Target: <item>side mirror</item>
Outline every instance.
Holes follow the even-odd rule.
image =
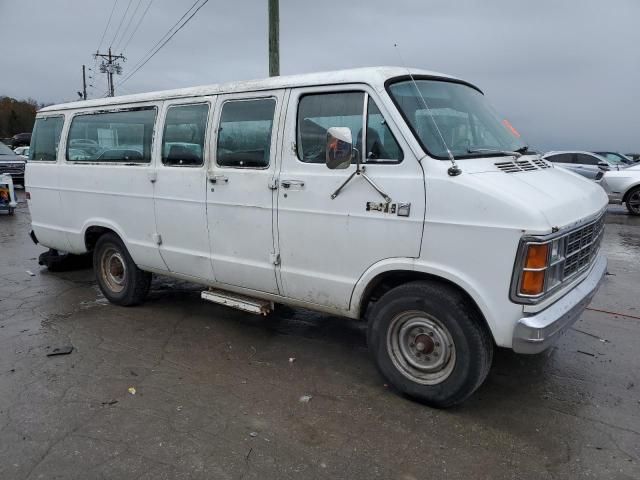
[[[598,167],[602,170],[608,171],[609,169],[610,171],[610,167],[608,163],[603,161],[599,161],[598,163]]]
[[[325,163],[329,169],[344,169],[350,166],[353,155],[353,148],[351,130],[346,127],[330,127],[327,132],[326,153]]]

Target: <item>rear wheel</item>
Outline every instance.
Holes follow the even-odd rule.
[[[637,188],[632,189],[627,196],[626,201],[626,207],[630,214],[635,215],[640,215],[640,187],[635,187]]]
[[[461,292],[452,287],[434,282],[420,281],[409,283],[393,289],[386,293],[373,307],[368,330],[368,343],[380,372],[399,391],[435,407],[447,407],[460,403],[466,399],[481,385],[489,371],[493,354],[493,343],[489,333],[476,309]]]
[[[151,281],[151,274],[141,270],[136,266],[121,239],[113,233],[107,233],[98,238],[93,256],[93,262],[97,280],[100,288],[105,297],[112,303],[124,306],[130,306],[139,304],[144,300],[149,290]]]

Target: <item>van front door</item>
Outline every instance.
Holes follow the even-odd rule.
[[[217,135],[212,150],[214,154],[208,173],[207,190],[207,215],[213,268],[216,282],[274,294],[279,293],[275,270],[278,260],[274,247],[274,177],[276,170],[278,123],[284,91],[273,91],[250,94],[225,95],[219,98],[216,117]]]
[[[278,235],[281,263],[279,268],[284,295],[295,299],[345,310],[349,308],[351,295],[356,282],[367,269],[382,260],[394,257],[419,257],[425,207],[425,186],[421,167],[385,111],[369,89],[357,85],[293,90],[288,101],[278,196]],[[332,195],[356,169],[355,160],[347,168],[330,170],[325,163],[327,131],[330,127],[346,127],[350,129],[357,154],[362,154],[366,174],[390,199],[389,203],[361,175],[355,175],[333,199]]]

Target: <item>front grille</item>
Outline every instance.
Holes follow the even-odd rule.
[[[565,262],[563,272],[563,281],[567,280],[572,277],[587,269],[595,259],[601,243],[604,231],[604,213],[595,221],[568,234],[565,239]]]
[[[23,175],[25,170],[24,164],[4,164],[0,163],[0,174]]]
[[[518,160],[514,161],[496,162],[494,165],[500,170],[506,173],[513,173],[531,171],[552,168],[551,164],[539,158],[531,158],[533,159]]]

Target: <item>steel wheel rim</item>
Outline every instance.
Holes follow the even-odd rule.
[[[629,198],[627,203],[630,210],[634,213],[640,213],[640,190],[639,190],[632,192]]]
[[[124,290],[125,286],[127,271],[126,264],[123,257],[120,252],[113,248],[107,248],[102,255],[101,268],[101,275],[107,287],[114,293],[119,293]]]
[[[422,311],[407,311],[396,316],[391,322],[387,337],[387,351],[396,369],[411,381],[425,385],[434,385],[442,382],[450,376],[455,366],[456,360],[456,349],[451,335],[447,328],[436,318]]]

